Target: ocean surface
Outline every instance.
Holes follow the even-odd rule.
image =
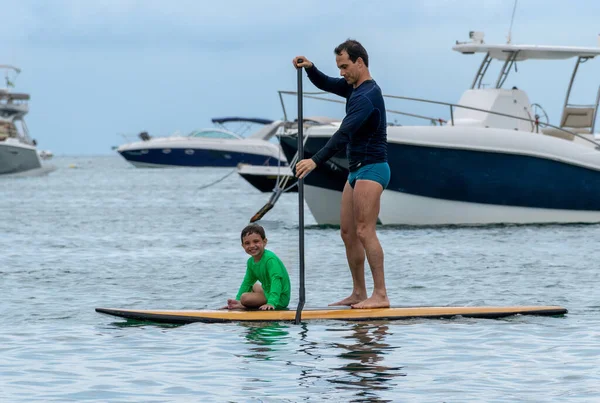
[[[415,228],[381,227],[378,234],[385,251],[387,288],[393,305],[562,305],[570,310],[565,317],[516,316],[500,320],[464,319],[355,322],[335,321],[259,324],[199,324],[168,326],[134,323],[96,313],[95,307],[186,309],[218,308],[236,294],[244,274],[246,257],[238,236],[253,214],[268,200],[269,194],[260,193],[230,169],[137,169],[115,155],[102,157],[57,157],[50,162],[59,168],[45,177],[0,178],[0,402],[287,402],[310,401],[357,402],[600,402],[600,225],[572,225]],[[319,228],[306,208],[306,307],[323,306],[350,293],[351,281],[338,228]],[[285,194],[263,220],[270,248],[287,264],[293,283],[292,308],[298,303],[298,194]]]

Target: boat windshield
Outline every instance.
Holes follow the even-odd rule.
[[[231,132],[220,130],[208,129],[206,130],[199,130],[191,132],[188,136],[189,137],[215,138],[224,139],[240,139],[241,137]]]

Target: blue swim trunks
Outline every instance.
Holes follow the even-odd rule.
[[[386,189],[389,183],[391,174],[389,166],[387,162],[380,163],[375,163],[366,165],[361,167],[357,170],[349,173],[348,181],[353,189],[357,180],[369,180],[374,181],[382,185],[383,189]]]

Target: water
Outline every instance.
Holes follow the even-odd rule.
[[[252,215],[269,199],[234,173],[210,188],[199,189],[227,175],[228,169],[191,169],[151,170],[135,169],[117,157],[62,157],[52,160],[59,169],[45,177],[0,179],[3,206],[0,210],[0,402],[57,402],[80,401],[121,402],[286,402],[307,401],[481,402],[600,401],[600,326],[598,225],[546,226],[502,226],[479,228],[382,228],[379,233],[385,250],[388,290],[394,305],[513,305],[556,304],[569,308],[565,318],[520,316],[499,320],[473,319],[386,321],[364,323],[319,321],[302,324],[194,324],[183,326],[142,325],[95,313],[94,307],[195,309],[219,307],[235,295],[244,273],[246,256],[240,245],[239,233]],[[307,306],[321,306],[347,295],[351,284],[338,229],[317,227],[307,210],[306,263]],[[297,291],[297,194],[284,195],[263,220],[271,248],[286,262]],[[298,303],[294,293],[291,306]]]

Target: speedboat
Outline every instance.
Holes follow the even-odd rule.
[[[12,92],[9,88],[13,87],[14,78],[9,80],[9,71],[16,75],[20,74],[20,68],[8,65],[0,65],[0,69],[6,70],[6,89],[0,89],[0,175],[42,174],[50,172],[54,168],[49,166],[44,167],[38,153],[35,142],[30,136],[23,117],[29,112],[28,103],[30,94]]]
[[[247,122],[265,125],[260,130],[246,137],[225,129],[215,128],[196,130],[184,136],[178,135],[163,137],[152,137],[146,132],[139,133],[140,141],[122,145],[116,149],[125,159],[137,167],[235,167],[240,163],[270,166],[286,165],[287,162],[278,144],[269,141],[279,129],[283,122],[260,119],[232,117],[230,118],[215,118],[212,122],[220,124],[231,122]]]
[[[574,104],[571,95],[577,74],[583,64],[600,55],[600,48],[506,44],[488,45],[483,40],[483,32],[470,32],[470,41],[456,44],[452,49],[465,55],[483,54],[483,60],[471,85],[456,104],[413,98],[386,95],[386,99],[400,99],[413,102],[442,105],[450,114],[446,119],[427,117],[436,126],[388,126],[388,158],[391,171],[391,181],[382,196],[379,220],[382,224],[407,225],[471,225],[513,223],[523,224],[542,223],[600,223],[600,145],[595,136],[595,124],[600,96],[600,87],[592,103]],[[574,58],[575,62],[558,125],[551,125],[542,106],[531,102],[527,93],[521,89],[503,86],[516,62],[565,60]],[[317,223],[339,225],[339,209],[342,191],[348,174],[345,152],[341,151],[328,162],[311,172],[305,179],[305,199]],[[320,149],[337,129],[332,124],[306,128],[305,158],[309,158]],[[483,80],[492,62],[500,62],[500,72],[493,86],[484,89]],[[282,147],[289,160],[296,154],[296,135],[280,136]]]

